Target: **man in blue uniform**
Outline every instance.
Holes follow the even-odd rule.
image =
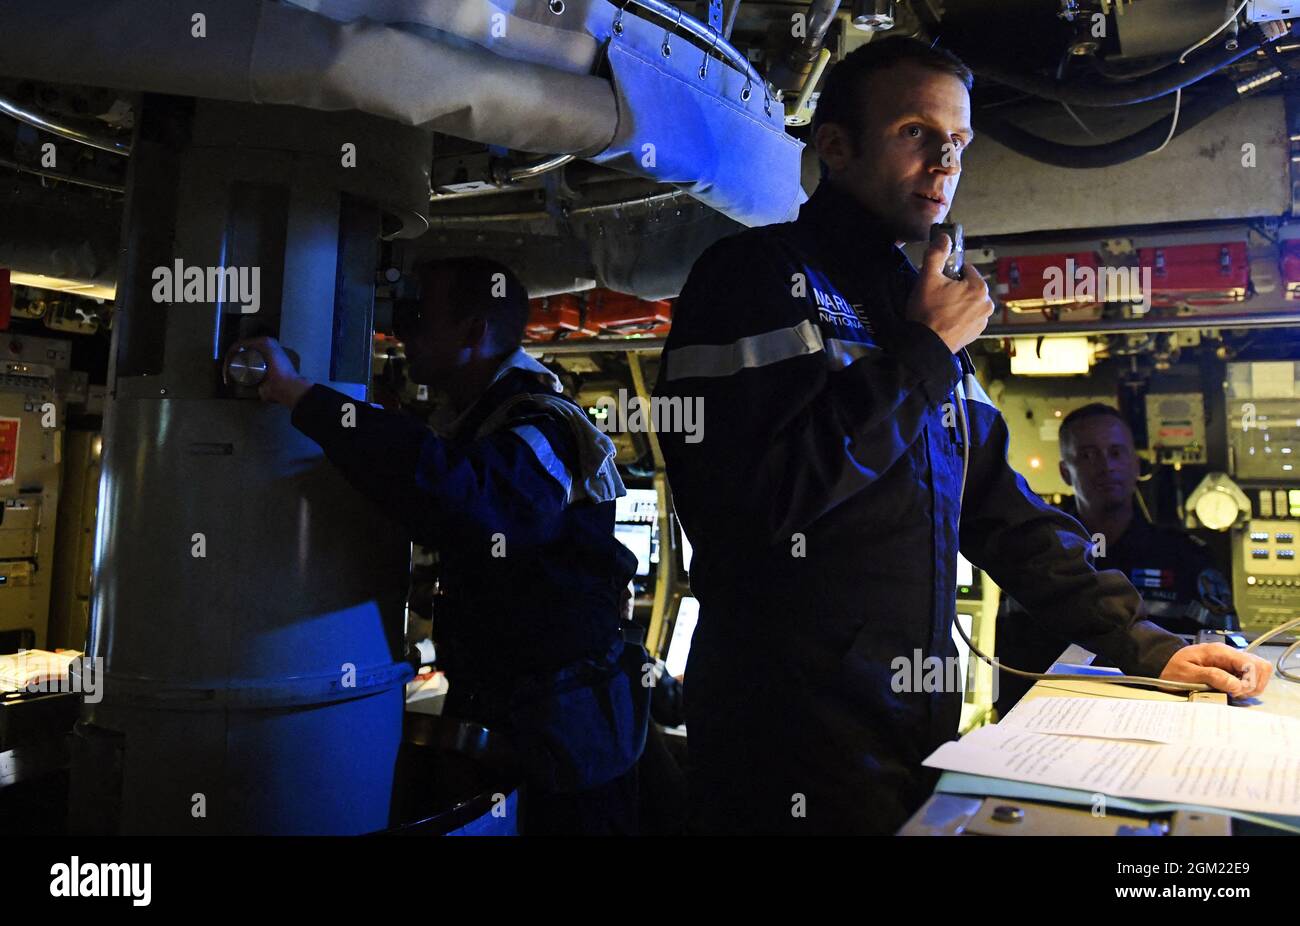
[[[1173,633],[1194,635],[1201,629],[1237,630],[1229,584],[1202,541],[1181,531],[1151,524],[1133,505],[1140,467],[1130,427],[1116,408],[1095,402],[1071,412],[1062,421],[1059,436],[1061,477],[1075,492],[1059,506],[1079,521],[1094,540],[1095,563],[1099,568],[1116,569],[1126,575],[1142,597],[1141,615]],[[1070,642],[1058,635],[1052,623],[1039,620],[1010,597],[1004,596],[997,623],[997,653],[1007,665],[1039,672],[1046,671]],[[1011,708],[1033,682],[1009,675],[1001,677],[997,705],[1001,715]]]
[[[524,833],[630,834],[636,830],[636,762],[644,741],[649,695],[639,681],[645,650],[622,643],[619,596],[635,571],[636,557],[613,537],[615,497],[626,494],[615,466],[613,445],[561,391],[558,379],[519,348],[528,309],[524,288],[504,266],[480,258],[428,263],[421,271],[421,298],[407,304],[395,321],[407,352],[411,378],[448,397],[453,415],[438,434],[412,416],[367,405],[298,375],[279,344],[267,338],[244,342],[267,355],[269,372],[259,389],[263,398],[291,408],[293,425],[317,442],[355,488],[388,511],[415,541],[438,550],[442,570],[434,617],[439,663],[451,684],[445,711],[508,734],[526,777],[519,823]]]
[[[691,585],[702,606],[687,669],[687,725],[697,827],[706,832],[893,833],[932,791],[934,776],[920,764],[933,749],[956,734],[960,689],[913,691],[898,660],[957,659],[952,639],[958,550],[1041,618],[1129,672],[1212,684],[1243,695],[1267,678],[1268,663],[1221,645],[1184,647],[1179,639],[1137,618],[1138,596],[1122,573],[1095,570],[1079,523],[1039,500],[1006,462],[1007,426],[971,376],[965,380],[970,462],[963,472],[959,351],[982,333],[993,306],[978,272],[953,281],[941,272],[949,246],[931,247],[918,274],[897,246],[928,238],[931,224],[943,220],[955,191],[969,129],[969,70],[949,54],[903,38],[873,41],[834,66],[819,100],[814,138],[826,177],[795,222],[750,230],[711,246],[696,264],[678,301],[656,389],[657,397],[703,402],[703,441],[668,432],[660,435],[677,511],[694,547]],[[1247,663],[1257,663],[1256,683],[1240,681]]]

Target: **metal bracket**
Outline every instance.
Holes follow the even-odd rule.
[[[709,0],[707,24],[714,30],[720,32],[723,27],[723,7],[722,0]]]

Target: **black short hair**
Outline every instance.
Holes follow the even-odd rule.
[[[508,267],[492,259],[481,257],[457,257],[427,260],[416,267],[423,300],[436,293],[436,280],[446,280],[446,295],[456,319],[482,318],[486,322],[492,344],[500,351],[512,351],[521,344],[529,312],[528,295],[523,285]]]
[[[821,91],[813,117],[813,131],[825,123],[837,123],[848,129],[854,146],[858,145],[863,129],[863,113],[866,103],[863,90],[870,76],[898,64],[912,62],[957,77],[969,92],[973,84],[973,73],[957,56],[947,50],[910,37],[875,40],[859,47],[832,67]]]
[[[1084,405],[1072,411],[1062,420],[1058,436],[1061,446],[1072,442],[1072,438],[1067,438],[1070,428],[1079,421],[1096,417],[1112,417],[1123,423],[1131,435],[1132,429],[1124,415],[1115,407],[1099,402],[1095,402]]]

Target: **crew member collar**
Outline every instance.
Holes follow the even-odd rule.
[[[823,180],[809,200],[801,208],[797,222],[811,227],[825,246],[833,252],[847,259],[859,261],[865,258],[874,258],[900,269],[911,264],[891,236],[883,233],[874,217],[849,194],[829,180]]]
[[[444,435],[459,433],[469,421],[484,417],[483,403],[488,396],[497,394],[497,385],[504,380],[518,376],[532,379],[553,392],[560,393],[564,387],[557,376],[529,355],[521,348],[517,348],[502,360],[485,390],[463,411],[458,414],[449,404],[440,407],[430,418],[430,425],[437,434]],[[501,390],[508,391],[508,387],[502,386]]]

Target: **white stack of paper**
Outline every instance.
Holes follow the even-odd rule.
[[[1273,814],[1300,815],[1300,720],[1216,704],[1099,698],[1039,698],[1019,705],[997,725],[977,729],[957,742],[945,743],[924,764],[948,770],[1089,791],[1112,796],[1167,801]]]
[[[25,650],[15,654],[0,656],[0,692],[36,691],[45,690],[67,690],[66,685],[62,688],[57,687],[67,676],[70,664],[82,654],[78,651],[66,650],[55,652],[40,650]]]

